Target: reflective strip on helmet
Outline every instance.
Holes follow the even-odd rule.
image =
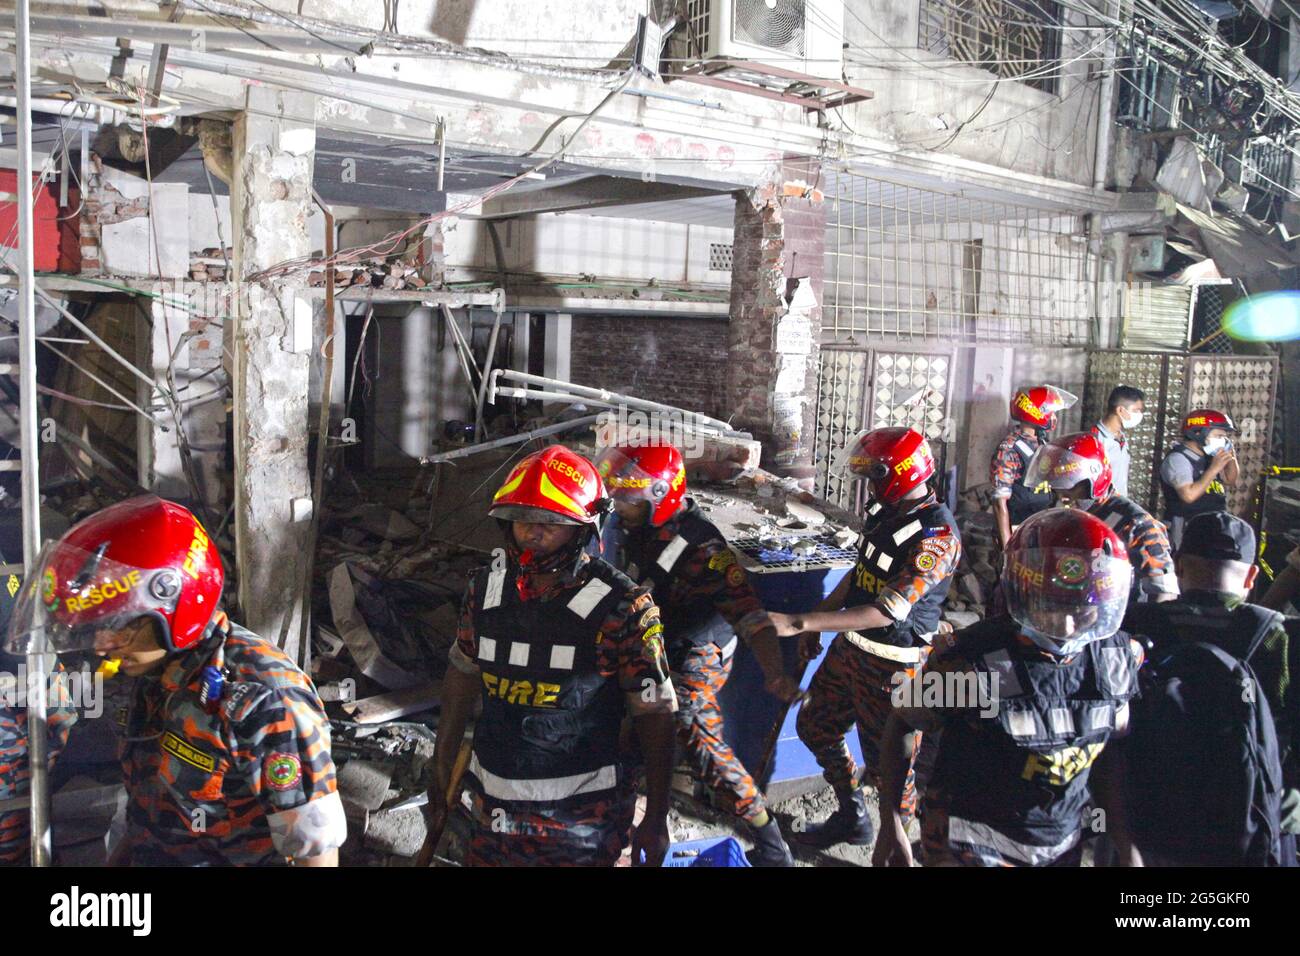
[[[1043,865],[1053,862],[1076,845],[1080,838],[1081,830],[1076,829],[1054,846],[1040,846],[1018,842],[984,824],[951,815],[948,820],[948,840],[950,844],[964,844],[975,847],[991,849],[1003,857],[1016,860],[1029,865]]]
[[[505,567],[491,571],[486,585],[485,594],[482,610],[492,609],[500,605],[506,572]]]
[[[516,473],[501,486],[496,493],[493,500],[495,501],[519,488],[527,471],[526,465],[522,465],[517,468]]]
[[[1023,695],[1023,689],[1016,674],[1015,666],[1006,650],[999,650],[985,654],[983,660],[986,667],[997,676],[997,687],[999,696],[1006,697],[1014,697]]]
[[[900,545],[906,540],[922,530],[922,526],[919,520],[914,520],[894,533],[893,540],[896,545]]]
[[[497,641],[493,638],[479,637],[478,659],[488,662],[495,662]]]
[[[542,496],[558,504],[566,511],[574,515],[586,516],[587,511],[571,497],[556,486],[544,471],[540,477],[539,490]]]
[[[570,601],[567,606],[572,611],[580,617],[586,619],[594,609],[612,590],[611,586],[599,578],[592,578]]]
[[[511,643],[508,661],[509,665],[519,667],[527,667],[530,654],[530,645],[526,642],[520,642],[516,641]]]
[[[677,535],[668,543],[658,557],[656,563],[666,572],[670,571],[687,546],[687,542],[682,536]]]
[[[551,648],[549,665],[552,670],[573,670],[576,647],[571,645],[558,645]]]
[[[561,777],[532,779],[509,779],[492,773],[483,767],[476,752],[471,757],[469,772],[477,779],[488,796],[500,800],[539,802],[554,802],[585,793],[597,792],[612,789],[617,785],[617,771],[615,766],[607,765],[594,771]]]

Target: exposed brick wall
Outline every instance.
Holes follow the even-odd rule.
[[[736,207],[727,394],[735,424],[753,432],[764,444],[764,465],[779,473],[807,479],[812,475],[813,421],[824,270],[825,206],[818,185],[819,171],[815,164],[787,163],[780,182],[767,183],[738,199]],[[775,344],[778,324],[788,311],[787,296],[793,291],[793,279],[807,279],[818,304],[810,312],[812,350],[805,358],[803,389],[778,393],[777,385],[783,359]]]
[[[727,322],[714,319],[698,319],[573,315],[570,376],[575,383],[612,390],[726,419],[724,392],[727,352]]]

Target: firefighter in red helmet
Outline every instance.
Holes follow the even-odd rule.
[[[718,697],[731,671],[734,651],[742,639],[750,648],[763,669],[768,690],[787,702],[798,694],[797,682],[785,674],[776,632],[752,585],[721,532],[687,495],[686,474],[681,452],[670,443],[605,448],[595,463],[616,506],[607,552],[626,574],[650,586],[663,617],[669,662],[678,699],[677,732],[693,770],[723,806],[752,826],[755,840],[750,863],[761,866],[790,866],[794,863],[776,820],[768,813],[765,798],[724,737]]]
[[[1078,399],[1073,394],[1051,385],[1040,385],[1016,391],[1010,402],[1011,429],[996,449],[990,465],[990,480],[994,487],[992,507],[999,544],[1004,548],[1014,529],[1031,515],[1051,506],[1054,500],[1048,488],[1032,485],[1026,479],[1027,467],[1036,450],[1058,426],[1060,412],[1073,406]]]
[[[900,706],[893,711],[882,739],[882,828],[873,856],[874,865],[910,865],[913,856],[904,818],[895,809],[904,787],[912,731],[941,732],[935,768],[923,800],[922,845],[925,865],[1012,866],[1078,866],[1092,766],[1113,734],[1122,733],[1127,724],[1129,700],[1137,694],[1141,647],[1119,629],[1127,606],[1132,572],[1122,541],[1104,522],[1079,509],[1055,508],[1032,516],[1020,526],[1006,549],[1002,578],[1009,614],[988,618],[951,636],[951,646],[931,660],[923,675],[900,688]]]
[[[346,824],[330,752],[329,723],[311,681],[281,650],[230,621],[219,608],[224,578],[221,559],[208,533],[188,509],[153,496],[142,496],[111,506],[77,524],[44,552],[24,590],[10,627],[9,650],[25,654],[42,640],[55,653],[90,649],[136,680],[122,733],[121,758],[128,795],[127,834],[112,861],[134,865],[337,865],[337,851],[346,838]]]
[[[1163,519],[1169,528],[1169,536],[1174,549],[1178,548],[1185,522],[1200,514],[1227,510],[1227,488],[1235,485],[1241,473],[1231,438],[1239,432],[1232,417],[1222,411],[1202,408],[1189,411],[1184,418],[1180,442],[1175,443],[1162,462],[1159,475],[1165,504]]]
[[[892,706],[892,691],[903,678],[921,669],[939,625],[942,605],[962,552],[955,516],[939,500],[929,484],[936,468],[927,440],[914,429],[893,427],[862,433],[845,449],[835,467],[848,476],[866,480],[870,495],[855,567],[819,608],[802,615],[772,615],[782,636],[803,632],[810,645],[804,656],[815,657],[818,631],[839,632],[812,680],[797,722],[798,735],[815,756],[836,793],[838,808],[825,823],[808,825],[796,839],[821,848],[843,842],[865,846],[874,836],[863,796],[856,784],[855,765],[844,738],[855,722],[867,768],[879,788],[879,737]],[[897,796],[902,813],[909,818],[916,810],[914,759],[920,745],[920,734],[909,737],[910,752],[905,790]]]
[[[609,506],[601,478],[587,459],[556,444],[519,461],[495,495],[488,513],[501,527],[505,544],[468,586],[444,684],[428,813],[431,833],[442,832],[454,761],[475,702],[482,701],[466,777],[465,801],[472,822],[466,860],[471,865],[613,865],[628,845],[635,806],[634,782],[619,742],[623,717],[630,714],[646,761],[646,813],[632,840],[633,863],[660,864],[668,846],[667,820],[676,702],[663,649],[663,624],[649,591],[586,550]]]
[[[1102,441],[1089,431],[1059,437],[1041,446],[1029,464],[1026,481],[1030,485],[1047,484],[1059,504],[1083,509],[1108,525],[1123,540],[1134,570],[1132,600],[1158,602],[1174,600],[1180,594],[1172,554],[1164,527],[1136,502],[1115,492],[1110,464]]]

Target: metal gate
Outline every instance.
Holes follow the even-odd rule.
[[[860,508],[861,489],[829,472],[836,453],[860,430],[896,426],[916,428],[930,440],[942,464],[945,441],[950,439],[950,407],[954,359],[950,352],[903,351],[890,349],[854,350],[825,347],[821,350],[816,411],[815,462],[816,469],[815,492],[843,508]]]
[[[1268,461],[1279,363],[1275,357],[1191,355],[1180,353],[1109,350],[1092,350],[1089,356],[1088,375],[1084,398],[1084,423],[1096,422],[1105,412],[1105,401],[1114,386],[1125,383],[1145,391],[1147,412],[1140,427],[1129,433],[1131,464],[1128,495],[1158,516],[1163,510],[1158,481],[1159,465],[1180,434],[1182,417],[1189,408],[1212,407],[1229,413],[1243,430],[1236,443],[1241,476],[1236,487],[1229,491],[1229,510],[1251,520],[1256,510],[1257,478]]]

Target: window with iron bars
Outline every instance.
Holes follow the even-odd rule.
[[[1061,12],[1058,4],[1047,0],[920,0],[919,48],[983,68],[1004,79],[1018,79],[1028,85],[1049,93],[1056,93],[1055,66],[1060,57]]]
[[[823,172],[828,205],[822,331],[834,341],[849,341],[862,336],[912,342],[928,340],[952,343],[1035,343],[1068,346],[1089,344],[1094,290],[1087,258],[1083,215],[1075,212],[971,196],[965,189],[948,192],[880,179],[843,167]]]

